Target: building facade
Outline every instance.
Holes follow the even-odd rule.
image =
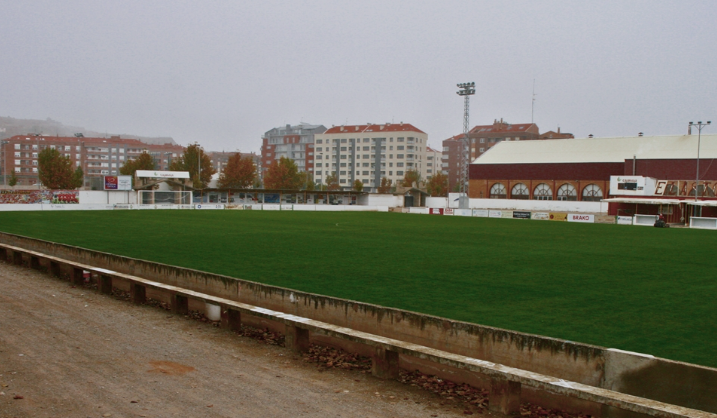
[[[147,144],[135,139],[123,139],[118,136],[107,138],[68,137],[33,135],[18,135],[2,140],[0,156],[1,170],[3,177],[3,184],[6,185],[13,171],[18,181],[17,185],[26,186],[37,185],[39,181],[38,172],[38,156],[44,149],[49,148],[57,149],[61,154],[69,158],[75,167],[80,166],[84,172],[85,180],[85,187],[89,187],[92,178],[100,178],[105,175],[118,175],[120,167],[128,160],[135,159],[145,151],[152,155],[157,169],[162,170],[167,170],[172,159],[182,156],[184,148],[180,145],[172,144],[157,145],[153,144]]]
[[[611,189],[611,177],[635,178],[639,177],[656,179],[658,186],[654,195],[637,196],[641,198],[649,197],[670,198],[680,200],[695,200],[695,192],[700,200],[714,200],[717,189],[717,164],[713,164],[717,156],[717,135],[701,135],[701,144],[696,135],[676,135],[672,136],[648,136],[605,138],[559,139],[519,143],[507,142],[499,144],[493,150],[474,161],[470,168],[470,198],[479,198],[590,201],[598,201],[612,197],[622,198],[623,193]],[[640,203],[637,197],[627,199],[620,204],[613,205],[616,215],[618,209],[634,213],[666,212],[669,222],[680,222],[690,215],[684,207],[668,205],[663,208]],[[707,208],[705,214],[715,209]],[[699,152],[699,174],[697,157]]]
[[[538,126],[534,123],[524,124],[511,124],[501,119],[494,121],[493,125],[480,125],[473,128],[468,132],[469,146],[469,161],[475,160],[501,141],[515,141],[534,140],[540,137]],[[442,166],[444,174],[448,175],[449,190],[453,190],[459,181],[461,169],[461,152],[465,149],[463,133],[443,141]]]
[[[257,173],[261,172],[260,171],[261,157],[255,153],[242,153],[238,151],[234,152],[207,152],[207,155],[210,159],[213,167],[216,171],[217,175],[221,173],[226,165],[230,157],[237,153],[241,154],[243,158],[251,158],[254,164],[257,169]]]
[[[427,179],[429,169],[434,170],[435,160],[428,160],[427,134],[414,126],[403,122],[395,124],[388,123],[379,125],[374,124],[342,126],[335,126],[315,136],[315,145],[314,178],[317,184],[326,184],[326,178],[332,174],[336,175],[341,189],[350,190],[356,180],[360,181],[366,191],[375,191],[384,177],[390,180],[394,184],[403,179],[406,171],[415,170],[419,172],[422,179]],[[431,156],[436,159],[435,151]]]
[[[278,160],[283,157],[291,159],[296,163],[299,171],[304,171],[311,174],[314,170],[314,141],[315,135],[323,133],[327,130],[323,125],[312,125],[303,123],[298,125],[292,126],[287,124],[283,127],[274,128],[266,132],[262,138],[260,169],[259,173],[262,179],[268,168],[274,160]]]

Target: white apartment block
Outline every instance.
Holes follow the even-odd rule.
[[[440,158],[436,159],[435,150],[431,156],[432,160],[428,160],[427,134],[410,124],[401,123],[396,124],[335,126],[314,137],[314,178],[317,184],[326,184],[326,177],[332,173],[336,174],[341,188],[350,190],[356,180],[362,181],[366,191],[375,191],[384,176],[395,184],[403,179],[406,171],[417,170],[423,180],[436,172],[436,165]]]

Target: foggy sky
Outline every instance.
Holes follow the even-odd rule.
[[[579,137],[598,136],[664,135],[686,133],[688,121],[717,120],[717,1],[374,1],[143,1],[32,1],[0,0],[0,115],[19,118],[52,119],[93,130],[151,136],[171,136],[182,145],[197,141],[209,150],[259,151],[262,134],[273,127],[301,122],[326,125],[398,122],[412,123],[428,134],[430,146],[440,149],[442,140],[463,131],[463,99],[456,94],[456,83],[475,81],[477,94],[471,98],[470,125],[488,124],[501,117],[512,123],[530,123],[533,80],[536,94],[534,120],[542,131],[560,128]]]

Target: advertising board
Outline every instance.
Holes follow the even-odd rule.
[[[532,212],[531,217],[531,219],[536,220],[549,220],[550,218],[550,214],[546,212]]]
[[[568,214],[568,219],[567,217],[568,222],[593,223],[594,223],[594,215],[592,214]]]
[[[224,209],[224,204],[197,204],[196,206],[195,204],[195,209]]]
[[[620,225],[632,225],[633,223],[633,218],[630,216],[617,216],[617,224]]]
[[[513,211],[508,211],[505,210],[501,211],[501,218],[513,218]]]
[[[551,212],[549,215],[549,220],[554,221],[567,221],[567,213],[555,213]]]
[[[502,211],[494,210],[490,210],[489,213],[489,217],[492,218],[501,218],[502,216]]]
[[[513,211],[512,213],[512,217],[515,219],[530,219],[531,215],[531,212],[523,211]]]
[[[477,209],[473,209],[473,216],[476,217],[488,217],[489,215],[489,211],[487,210]]]
[[[429,210],[429,214],[439,215],[443,215],[444,208],[430,208]]]
[[[132,190],[131,176],[119,175],[121,176],[104,176],[104,190],[110,190],[127,191]]]

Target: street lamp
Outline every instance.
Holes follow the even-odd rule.
[[[705,123],[699,121],[696,123],[690,121],[689,124],[690,128],[694,126],[698,128],[698,144],[697,149],[696,172],[695,195],[695,202],[698,198],[699,182],[699,170],[700,154],[700,150],[701,132],[704,127],[710,125],[712,121],[708,121]]]

